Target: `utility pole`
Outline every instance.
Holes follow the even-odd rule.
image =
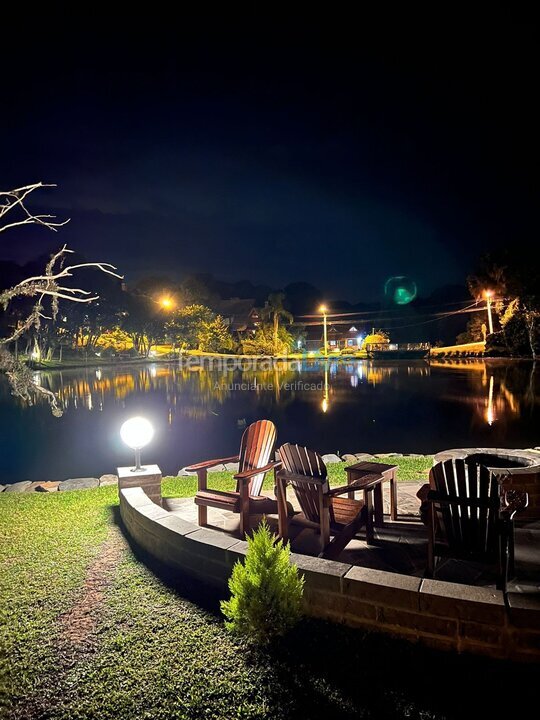
[[[490,290],[486,290],[484,294],[486,298],[487,307],[488,321],[489,333],[492,334],[494,333],[492,315],[491,304],[491,299],[494,293]]]
[[[326,358],[328,354],[327,345],[327,307],[324,305],[320,305],[319,311],[323,313],[323,325],[324,347],[324,354]]]

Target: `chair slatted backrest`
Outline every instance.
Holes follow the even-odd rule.
[[[327,469],[320,455],[314,451],[304,447],[287,443],[279,448],[280,459],[285,470],[294,475],[306,477],[305,481],[292,478],[289,481],[294,490],[302,511],[307,519],[316,523],[320,523],[320,512],[322,495],[329,491],[327,476]]]
[[[271,460],[277,436],[277,431],[275,426],[270,420],[259,420],[249,426],[244,432],[242,436],[239,457],[239,471],[241,472],[266,466]],[[253,477],[250,482],[249,489],[250,496],[259,496],[261,492],[264,478],[264,473]],[[237,484],[237,492],[240,490]]]
[[[438,529],[448,544],[449,549],[457,551],[460,555],[483,556],[494,556],[497,552],[497,525],[499,502],[499,488],[497,480],[486,466],[464,460],[458,459],[436,464],[430,472],[430,484],[433,490],[450,499],[458,499],[472,503],[455,504],[435,503],[435,507]]]

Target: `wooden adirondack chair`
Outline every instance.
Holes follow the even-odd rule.
[[[429,491],[426,487],[425,499],[427,504],[428,544],[428,562],[427,575],[432,577],[436,570],[437,559],[454,558],[496,565],[498,571],[498,588],[505,590],[509,572],[513,572],[514,541],[513,520],[515,513],[528,505],[527,493],[517,490],[502,492],[499,480],[485,466],[464,460],[458,459],[436,464],[430,472]]]
[[[242,535],[250,531],[249,515],[254,514],[273,513],[277,512],[277,501],[261,496],[262,486],[266,473],[279,467],[280,463],[271,460],[277,434],[274,424],[267,420],[260,420],[247,427],[242,436],[239,455],[235,456],[202,462],[185,469],[191,472],[196,472],[198,477],[198,489],[194,499],[198,509],[198,521],[201,526],[207,526],[207,507],[214,507],[240,514],[240,530]],[[233,476],[236,480],[236,491],[231,492],[209,489],[207,483],[208,479],[207,474],[209,468],[230,462],[239,462],[239,471]]]
[[[279,453],[283,468],[277,474],[277,494],[281,509],[280,518],[285,517],[283,509],[286,504],[286,487],[289,483],[293,488],[306,521],[319,530],[321,549],[319,557],[336,558],[363,525],[367,526],[368,540],[372,537],[372,527],[369,509],[362,501],[338,497],[355,489],[354,485],[330,489],[327,477],[327,469],[321,457],[315,452],[304,447],[287,443],[279,448]],[[282,536],[286,536],[286,527],[280,530]],[[330,543],[330,535],[334,537]]]

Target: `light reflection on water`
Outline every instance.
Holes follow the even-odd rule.
[[[218,370],[155,363],[35,373],[35,380],[60,396],[66,411],[61,419],[52,418],[46,406],[26,408],[10,396],[4,381],[0,387],[0,448],[5,459],[5,480],[42,479],[109,472],[129,458],[118,439],[118,428],[123,419],[136,412],[147,415],[157,427],[156,439],[147,452],[148,459],[156,460],[168,474],[183,465],[214,456],[230,455],[235,451],[243,425],[264,416],[277,423],[280,442],[290,441],[312,445],[322,452],[431,452],[455,446],[499,446],[522,447],[540,445],[536,429],[539,413],[540,391],[536,389],[538,371],[531,362],[476,360],[470,361],[325,362],[283,363],[270,369]]]

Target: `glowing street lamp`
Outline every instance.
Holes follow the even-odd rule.
[[[484,291],[484,297],[486,298],[487,308],[488,320],[489,334],[493,334],[494,330],[493,329],[493,324],[491,308],[491,299],[494,295],[493,291],[488,289]]]
[[[324,349],[324,354],[326,358],[328,354],[327,347],[327,308],[324,304],[319,307],[319,310],[323,315]]]
[[[152,424],[145,418],[138,416],[125,421],[121,427],[120,431],[120,435],[124,443],[135,451],[135,467],[130,470],[133,472],[139,472],[147,470],[141,466],[141,449],[149,443],[150,443],[154,435],[154,430]]]
[[[161,306],[164,310],[169,310],[173,309],[174,305],[173,299],[167,296],[165,296],[161,298],[159,302]]]

